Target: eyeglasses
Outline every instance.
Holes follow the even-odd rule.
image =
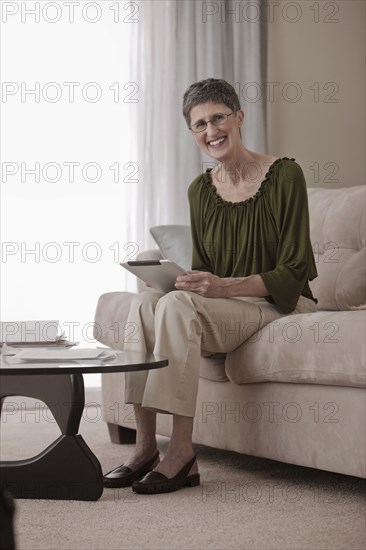
[[[233,114],[234,114],[238,111],[234,111],[232,112],[227,114],[223,113],[218,113],[214,115],[207,121],[200,120],[189,128],[192,132],[197,133],[204,131],[207,127],[209,121],[212,125],[217,126],[224,124],[227,120],[227,118]]]

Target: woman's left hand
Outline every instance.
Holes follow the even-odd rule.
[[[176,280],[175,286],[177,290],[185,290],[195,292],[203,297],[216,298],[224,297],[224,286],[221,278],[209,272],[197,271],[189,271],[186,275],[178,276]]]

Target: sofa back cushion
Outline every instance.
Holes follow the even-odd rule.
[[[336,189],[318,188],[308,188],[311,240],[318,273],[318,277],[310,283],[314,296],[318,299],[318,310],[345,310],[362,305],[366,303],[366,282],[365,213],[365,187],[358,186],[347,188]],[[191,268],[192,249],[190,227],[183,225],[163,225],[151,228],[150,231],[165,258],[172,260],[187,269]]]
[[[313,188],[308,189],[311,240],[318,273],[318,277],[310,283],[313,294],[318,300],[318,308],[324,310],[346,310],[366,303],[366,259],[365,236],[365,187],[358,186],[354,187],[337,189]]]

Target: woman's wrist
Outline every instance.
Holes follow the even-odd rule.
[[[266,296],[270,294],[265,286],[262,278],[258,275],[253,275],[246,277],[227,277],[221,279],[222,282],[223,296],[228,298],[233,297],[239,297],[243,296],[254,297],[262,297]]]

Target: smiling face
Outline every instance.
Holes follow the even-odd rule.
[[[242,145],[239,130],[242,125],[244,116],[243,111],[238,111],[233,114],[229,107],[224,104],[220,104],[208,102],[199,104],[192,108],[190,115],[190,123],[191,127],[201,121],[206,122],[209,120],[215,120],[215,116],[219,114],[225,114],[230,115],[224,123],[217,126],[209,122],[206,129],[198,133],[191,132],[199,148],[206,154],[213,158],[222,162],[231,158],[235,155],[235,151]]]

